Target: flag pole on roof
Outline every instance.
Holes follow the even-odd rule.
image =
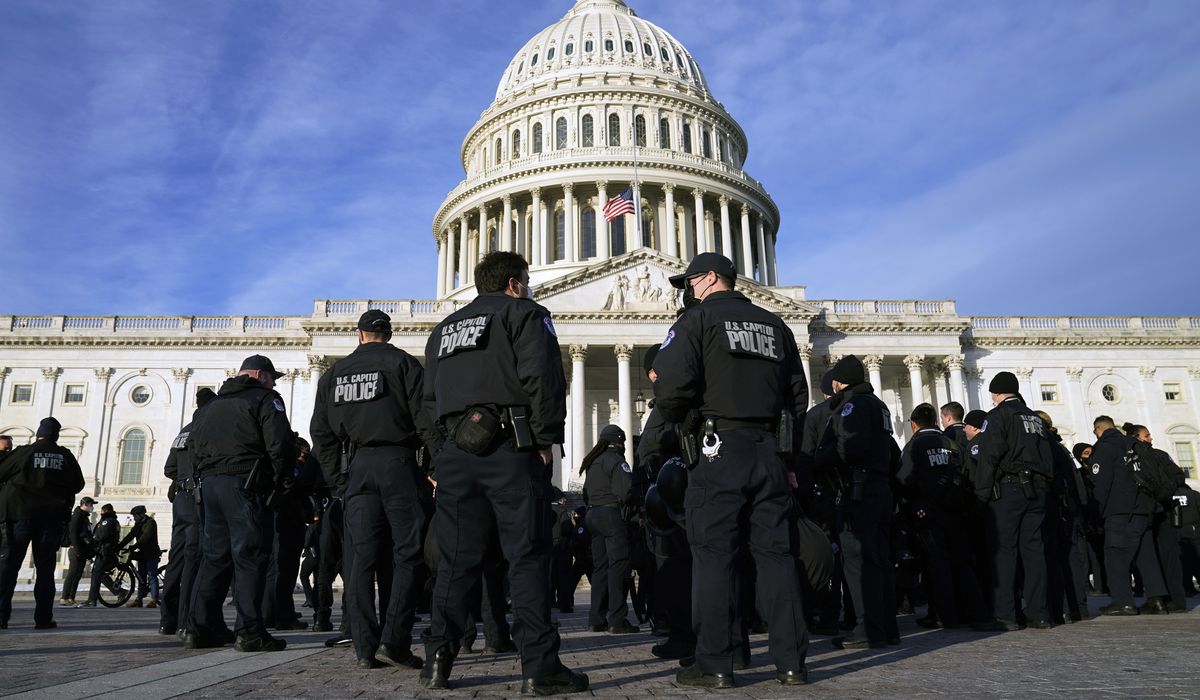
[[[631,124],[633,150],[633,187],[632,189],[634,209],[636,241],[634,246],[630,247],[630,250],[643,246],[643,237],[640,207],[640,185],[638,177],[638,143],[636,131],[636,115]]]

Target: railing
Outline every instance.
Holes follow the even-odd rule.
[[[0,316],[0,329],[16,332],[30,331],[79,333],[83,332],[116,333],[225,332],[282,332],[290,330],[301,330],[302,318],[283,316],[49,316]]]
[[[419,319],[428,319],[447,314],[465,305],[466,301],[444,300],[316,300],[314,307],[314,318],[332,318],[339,317],[354,318],[369,310],[380,310],[392,316],[394,320],[398,318]]]
[[[1036,317],[1019,317],[985,316],[971,318],[971,327],[975,330],[991,331],[995,330],[1074,331],[1111,331],[1136,330],[1166,331],[1200,329],[1200,317],[1094,317],[1090,316]]]
[[[907,314],[924,315],[956,315],[955,303],[951,301],[916,301],[894,300],[829,300],[812,302],[835,314],[878,314],[901,315]]]

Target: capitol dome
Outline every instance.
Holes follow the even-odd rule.
[[[434,217],[433,231],[439,254],[437,298],[466,299],[474,296],[473,267],[491,250],[512,250],[529,259],[534,284],[542,284],[637,250],[650,249],[669,259],[686,261],[699,252],[718,251],[733,259],[744,279],[766,286],[776,286],[775,242],[780,212],[764,187],[743,169],[749,148],[745,132],[712,94],[695,57],[669,32],[640,17],[623,0],[577,0],[562,18],[527,40],[504,68],[493,101],[464,138],[460,155],[465,177],[447,196]],[[604,204],[628,193],[631,212],[606,221]]]

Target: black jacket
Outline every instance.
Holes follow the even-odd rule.
[[[960,422],[951,425],[945,428],[942,432],[956,444],[962,454],[966,454],[968,446],[968,441],[965,431],[965,424]]]
[[[120,542],[118,546],[122,548],[131,541],[135,543],[130,558],[134,560],[149,560],[158,559],[162,553],[157,536],[157,522],[151,517],[147,516],[142,518],[140,522],[136,521],[132,528]]]
[[[1132,467],[1126,463],[1126,455],[1134,447],[1135,439],[1126,436],[1114,427],[1104,432],[1094,446],[1089,462],[1091,469],[1095,500],[1099,503],[1100,515],[1104,518],[1134,514],[1148,515],[1153,512],[1154,503],[1149,495],[1138,489],[1132,473]]]
[[[817,404],[807,411],[800,438],[801,445],[795,461],[797,479],[801,493],[806,494],[810,492],[817,474],[816,453],[821,443],[821,439],[833,416],[831,405],[832,397]]]
[[[70,545],[86,556],[90,553],[93,547],[92,530],[89,513],[76,506],[72,514],[68,532]]]
[[[640,465],[652,480],[657,478],[657,474],[662,465],[669,459],[679,455],[679,446],[674,424],[666,421],[662,414],[657,408],[653,407],[650,412],[640,437],[637,452],[637,458]]]
[[[0,522],[21,520],[37,516],[55,516],[65,523],[69,519],[74,498],[84,487],[84,478],[80,467],[71,451],[53,441],[43,439],[15,449],[0,463]]]
[[[962,507],[966,493],[963,487],[962,466],[963,454],[954,439],[935,428],[926,428],[918,431],[903,448],[901,463],[896,479],[904,488],[906,498],[915,505],[942,510]],[[957,478],[959,485],[954,485]]]
[[[980,440],[981,434],[977,433],[974,439],[968,440],[966,452],[964,454],[964,471],[971,485],[976,500],[982,503],[987,503],[991,501],[993,487],[995,483],[995,473],[985,469],[979,462],[979,457],[981,441]]]
[[[541,448],[563,443],[566,409],[566,382],[558,339],[548,310],[528,299],[512,298],[501,292],[483,294],[448,317],[434,328],[425,350],[424,409],[430,413],[427,424],[445,427],[449,418],[460,415],[472,406],[485,405],[496,407],[524,406],[527,410],[534,443]]]
[[[1018,398],[1014,396],[1006,399],[988,412],[980,439],[979,462],[984,471],[992,473],[998,478],[1007,474],[1017,474],[1025,468],[1049,480],[1053,475],[1054,459],[1046,427],[1040,418]]]
[[[689,410],[695,409],[705,416],[735,420],[776,421],[784,409],[794,414],[797,448],[808,402],[808,385],[792,331],[778,316],[753,304],[738,291],[723,291],[714,293],[677,320],[662,343],[653,366],[658,378],[654,386],[656,405],[668,422],[682,422]]]
[[[240,375],[226,381],[220,388],[217,398],[210,401],[194,420],[189,443],[194,469],[202,478],[222,474],[246,476],[260,463],[277,485],[290,472],[295,460],[295,440],[287,418],[283,401],[280,395],[249,376]]]
[[[899,449],[893,437],[890,409],[875,395],[871,383],[861,383],[844,389],[833,396],[830,401],[831,419],[816,452],[816,464],[819,469],[865,470],[869,473],[890,476],[898,465]]]
[[[102,517],[93,530],[93,542],[99,555],[107,556],[115,554],[119,550],[120,532],[120,525],[115,514],[108,517]]]
[[[591,507],[626,504],[630,502],[633,482],[632,467],[625,461],[623,449],[613,446],[605,450],[591,465],[586,472],[583,493],[585,502]]]
[[[167,478],[177,481],[185,481],[194,477],[194,468],[189,439],[197,418],[202,409],[197,409],[193,414],[193,420],[183,427],[171,445],[163,472]]]
[[[383,342],[362,343],[346,357],[338,361],[321,377],[310,427],[316,453],[320,458],[327,482],[335,484],[340,477],[340,456],[343,443],[359,447],[407,445],[416,448],[421,446],[417,422],[422,415],[421,408],[424,372],[417,360],[407,352]]]

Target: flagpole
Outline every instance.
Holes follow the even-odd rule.
[[[640,185],[638,177],[637,166],[638,145],[636,135],[636,128],[635,124],[631,124],[633,151],[633,176],[634,180],[633,185],[634,211],[635,219],[636,247],[642,247],[644,239],[643,237],[640,206]]]

